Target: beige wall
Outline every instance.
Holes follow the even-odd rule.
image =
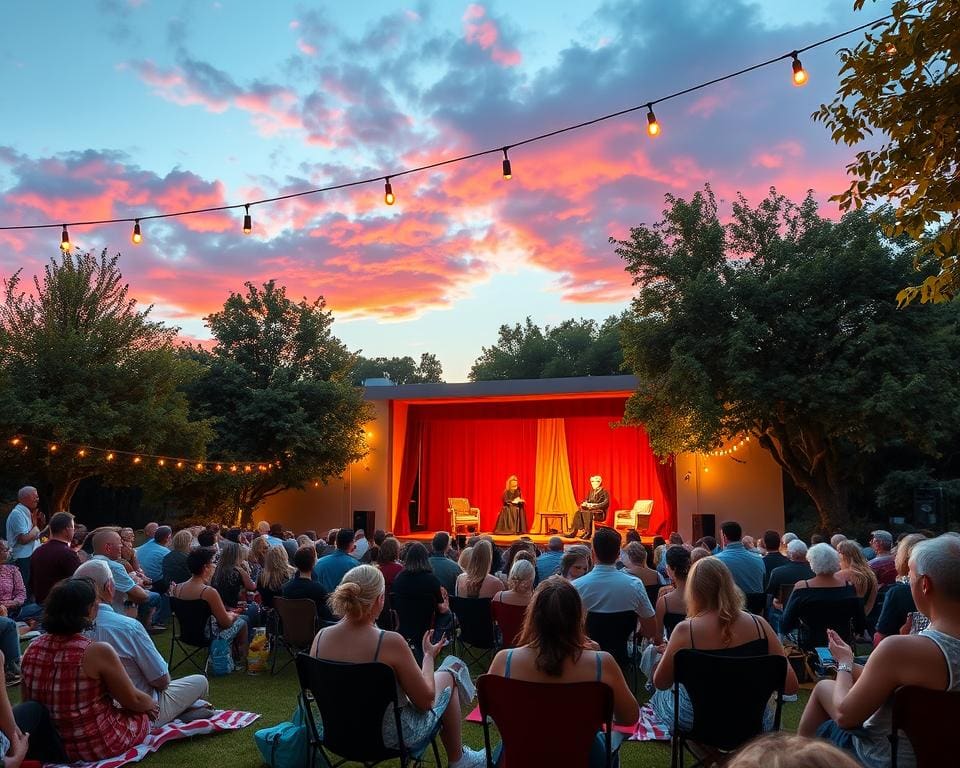
[[[738,448],[736,453],[725,456],[708,456],[682,453],[676,459],[679,531],[688,541],[692,534],[692,516],[697,513],[715,515],[719,539],[719,524],[727,520],[734,520],[741,523],[745,534],[757,536],[767,529],[784,530],[784,511],[781,469],[769,454],[753,440]]]

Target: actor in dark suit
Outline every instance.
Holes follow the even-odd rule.
[[[605,520],[610,502],[609,494],[602,486],[602,478],[598,474],[590,478],[591,489],[585,501],[581,503],[580,507],[574,518],[571,536],[577,536],[582,529],[583,533],[582,539],[591,539],[594,520],[601,521]]]

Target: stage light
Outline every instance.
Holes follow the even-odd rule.
[[[393,205],[395,202],[395,198],[390,181],[390,177],[386,177],[385,180],[384,196],[384,200],[387,205]]]
[[[647,118],[648,122],[647,131],[648,135],[652,137],[657,137],[661,131],[659,124],[652,108],[652,104],[648,104],[648,113]]]
[[[133,244],[138,245],[142,243],[142,237],[140,224],[139,220],[136,220],[133,229],[131,240]]]
[[[508,147],[503,147],[504,160],[502,162],[502,174],[504,179],[508,180],[512,178],[512,174],[511,165],[508,155]]]
[[[69,237],[67,227],[65,224],[62,227],[62,233],[60,247],[61,251],[65,253],[70,253],[72,246]]]
[[[250,207],[248,203],[245,207],[245,213],[243,223],[243,234],[248,235],[252,232],[252,218],[249,211]]]
[[[799,87],[804,85],[808,82],[809,76],[798,57],[797,53],[795,52],[791,54],[793,58],[792,67],[792,76],[793,84]]]

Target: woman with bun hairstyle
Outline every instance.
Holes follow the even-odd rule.
[[[439,721],[443,725],[440,731],[450,768],[479,768],[486,765],[485,753],[461,745],[461,700],[472,699],[473,691],[466,665],[453,657],[448,657],[442,669],[434,671],[434,661],[444,643],[431,643],[431,630],[425,633],[422,640],[423,664],[418,667],[410,648],[400,634],[378,628],[374,623],[384,607],[385,581],[381,571],[372,565],[360,565],[347,572],[328,599],[330,610],[339,620],[337,624],[319,630],[309,651],[313,657],[343,663],[363,663],[378,661],[391,667],[396,676],[401,705],[401,726],[405,745],[414,752],[427,742]],[[399,743],[392,707],[383,713],[382,727],[386,746],[397,747]]]

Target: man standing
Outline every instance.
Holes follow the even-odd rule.
[[[536,563],[536,579],[538,583],[558,573],[563,555],[563,543],[561,537],[554,536],[549,539],[547,550],[538,557]]]
[[[327,594],[331,594],[340,583],[341,579],[349,570],[358,565],[357,561],[351,556],[354,546],[354,530],[347,528],[343,528],[338,531],[336,538],[335,551],[320,558],[313,569],[314,576]]]
[[[879,587],[887,586],[895,583],[897,574],[895,559],[891,552],[893,545],[892,535],[888,531],[882,530],[877,530],[872,532],[870,543],[871,548],[876,552],[876,556],[868,562],[876,574]]]
[[[145,575],[151,580],[153,587],[161,597],[159,607],[153,618],[153,628],[162,631],[170,614],[170,603],[166,593],[168,585],[163,578],[163,560],[170,552],[170,545],[172,538],[172,529],[169,525],[156,526],[152,538],[136,549],[137,560]]]
[[[112,606],[115,596],[115,585],[110,567],[103,560],[90,560],[79,567],[73,577],[90,579],[95,586],[99,603],[97,616],[93,627],[84,633],[92,640],[107,643],[116,651],[126,672],[137,689],[151,696],[159,706],[159,715],[154,725],[163,725],[175,719],[187,722],[212,715],[213,709],[207,706],[193,707],[197,699],[204,699],[208,694],[208,681],[204,675],[192,675],[171,681],[168,666],[140,622],[115,612]]]
[[[429,561],[435,575],[449,594],[456,594],[455,586],[457,578],[463,571],[457,563],[448,557],[451,538],[447,531],[439,531],[433,535],[432,544],[432,550],[429,556]]]
[[[48,541],[35,550],[31,558],[30,573],[31,583],[28,588],[33,594],[35,603],[28,615],[36,615],[53,586],[61,580],[72,576],[80,564],[80,557],[70,548],[75,529],[74,516],[68,512],[58,512],[52,516],[49,523],[50,537]],[[32,608],[29,602],[23,610]],[[29,617],[21,614],[23,619]]]
[[[721,523],[721,536],[722,550],[716,555],[729,569],[737,586],[747,595],[763,593],[766,570],[762,559],[754,552],[747,550],[742,543],[742,529],[739,523],[732,521]]]
[[[137,606],[138,618],[146,625],[152,613],[160,605],[160,597],[158,593],[146,591],[133,580],[120,562],[121,540],[118,532],[110,530],[101,530],[94,535],[93,542],[94,555],[92,559],[106,562],[112,573],[115,586],[113,606],[117,613],[123,614],[127,603]]]
[[[9,513],[6,524],[6,538],[11,547],[11,557],[21,572],[22,579],[27,590],[27,599],[31,599],[30,578],[30,569],[31,557],[35,549],[40,546],[39,540],[41,533],[34,521],[34,516],[38,507],[39,497],[37,489],[28,485],[18,491],[18,502]]]
[[[594,518],[602,522],[606,517],[610,501],[608,492],[602,486],[602,477],[596,474],[590,478],[591,490],[588,494],[586,499],[582,502],[579,509],[574,518],[571,536],[576,537],[581,530],[583,531],[582,539],[589,540],[593,531]]]

